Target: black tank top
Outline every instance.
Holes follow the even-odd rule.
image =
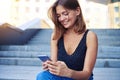
[[[84,63],[86,52],[87,47],[86,44],[86,36],[89,30],[86,30],[86,31],[83,36],[79,43],[79,44],[72,55],[68,55],[66,52],[64,44],[63,36],[59,39],[58,44],[58,60],[60,61],[64,61],[69,68],[75,70],[79,71],[83,70]]]

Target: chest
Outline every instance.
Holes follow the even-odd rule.
[[[80,43],[82,39],[83,36],[81,35],[76,35],[72,36],[64,36],[63,43],[64,41],[64,47],[66,51],[66,52],[68,55],[72,55],[73,54]]]
[[[82,37],[77,38],[79,37],[74,37],[72,38],[67,38],[67,39],[66,41],[64,37],[64,40],[62,37],[58,43],[58,60],[60,61],[64,61],[69,68],[76,70],[82,70],[83,68],[85,56],[86,51],[87,47],[86,49],[86,43],[85,45],[86,42],[85,37],[80,38]]]

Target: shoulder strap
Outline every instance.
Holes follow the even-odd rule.
[[[89,30],[87,29],[84,35],[86,36]]]
[[[86,37],[89,30],[87,29],[83,37],[86,43]]]

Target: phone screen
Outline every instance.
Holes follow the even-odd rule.
[[[38,56],[41,61],[44,62],[48,60],[50,60],[50,58],[46,55],[40,55]]]

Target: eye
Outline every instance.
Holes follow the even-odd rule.
[[[64,14],[62,15],[68,16],[69,14],[67,11],[62,13]]]
[[[60,16],[61,15],[57,14],[56,17],[59,18]]]

